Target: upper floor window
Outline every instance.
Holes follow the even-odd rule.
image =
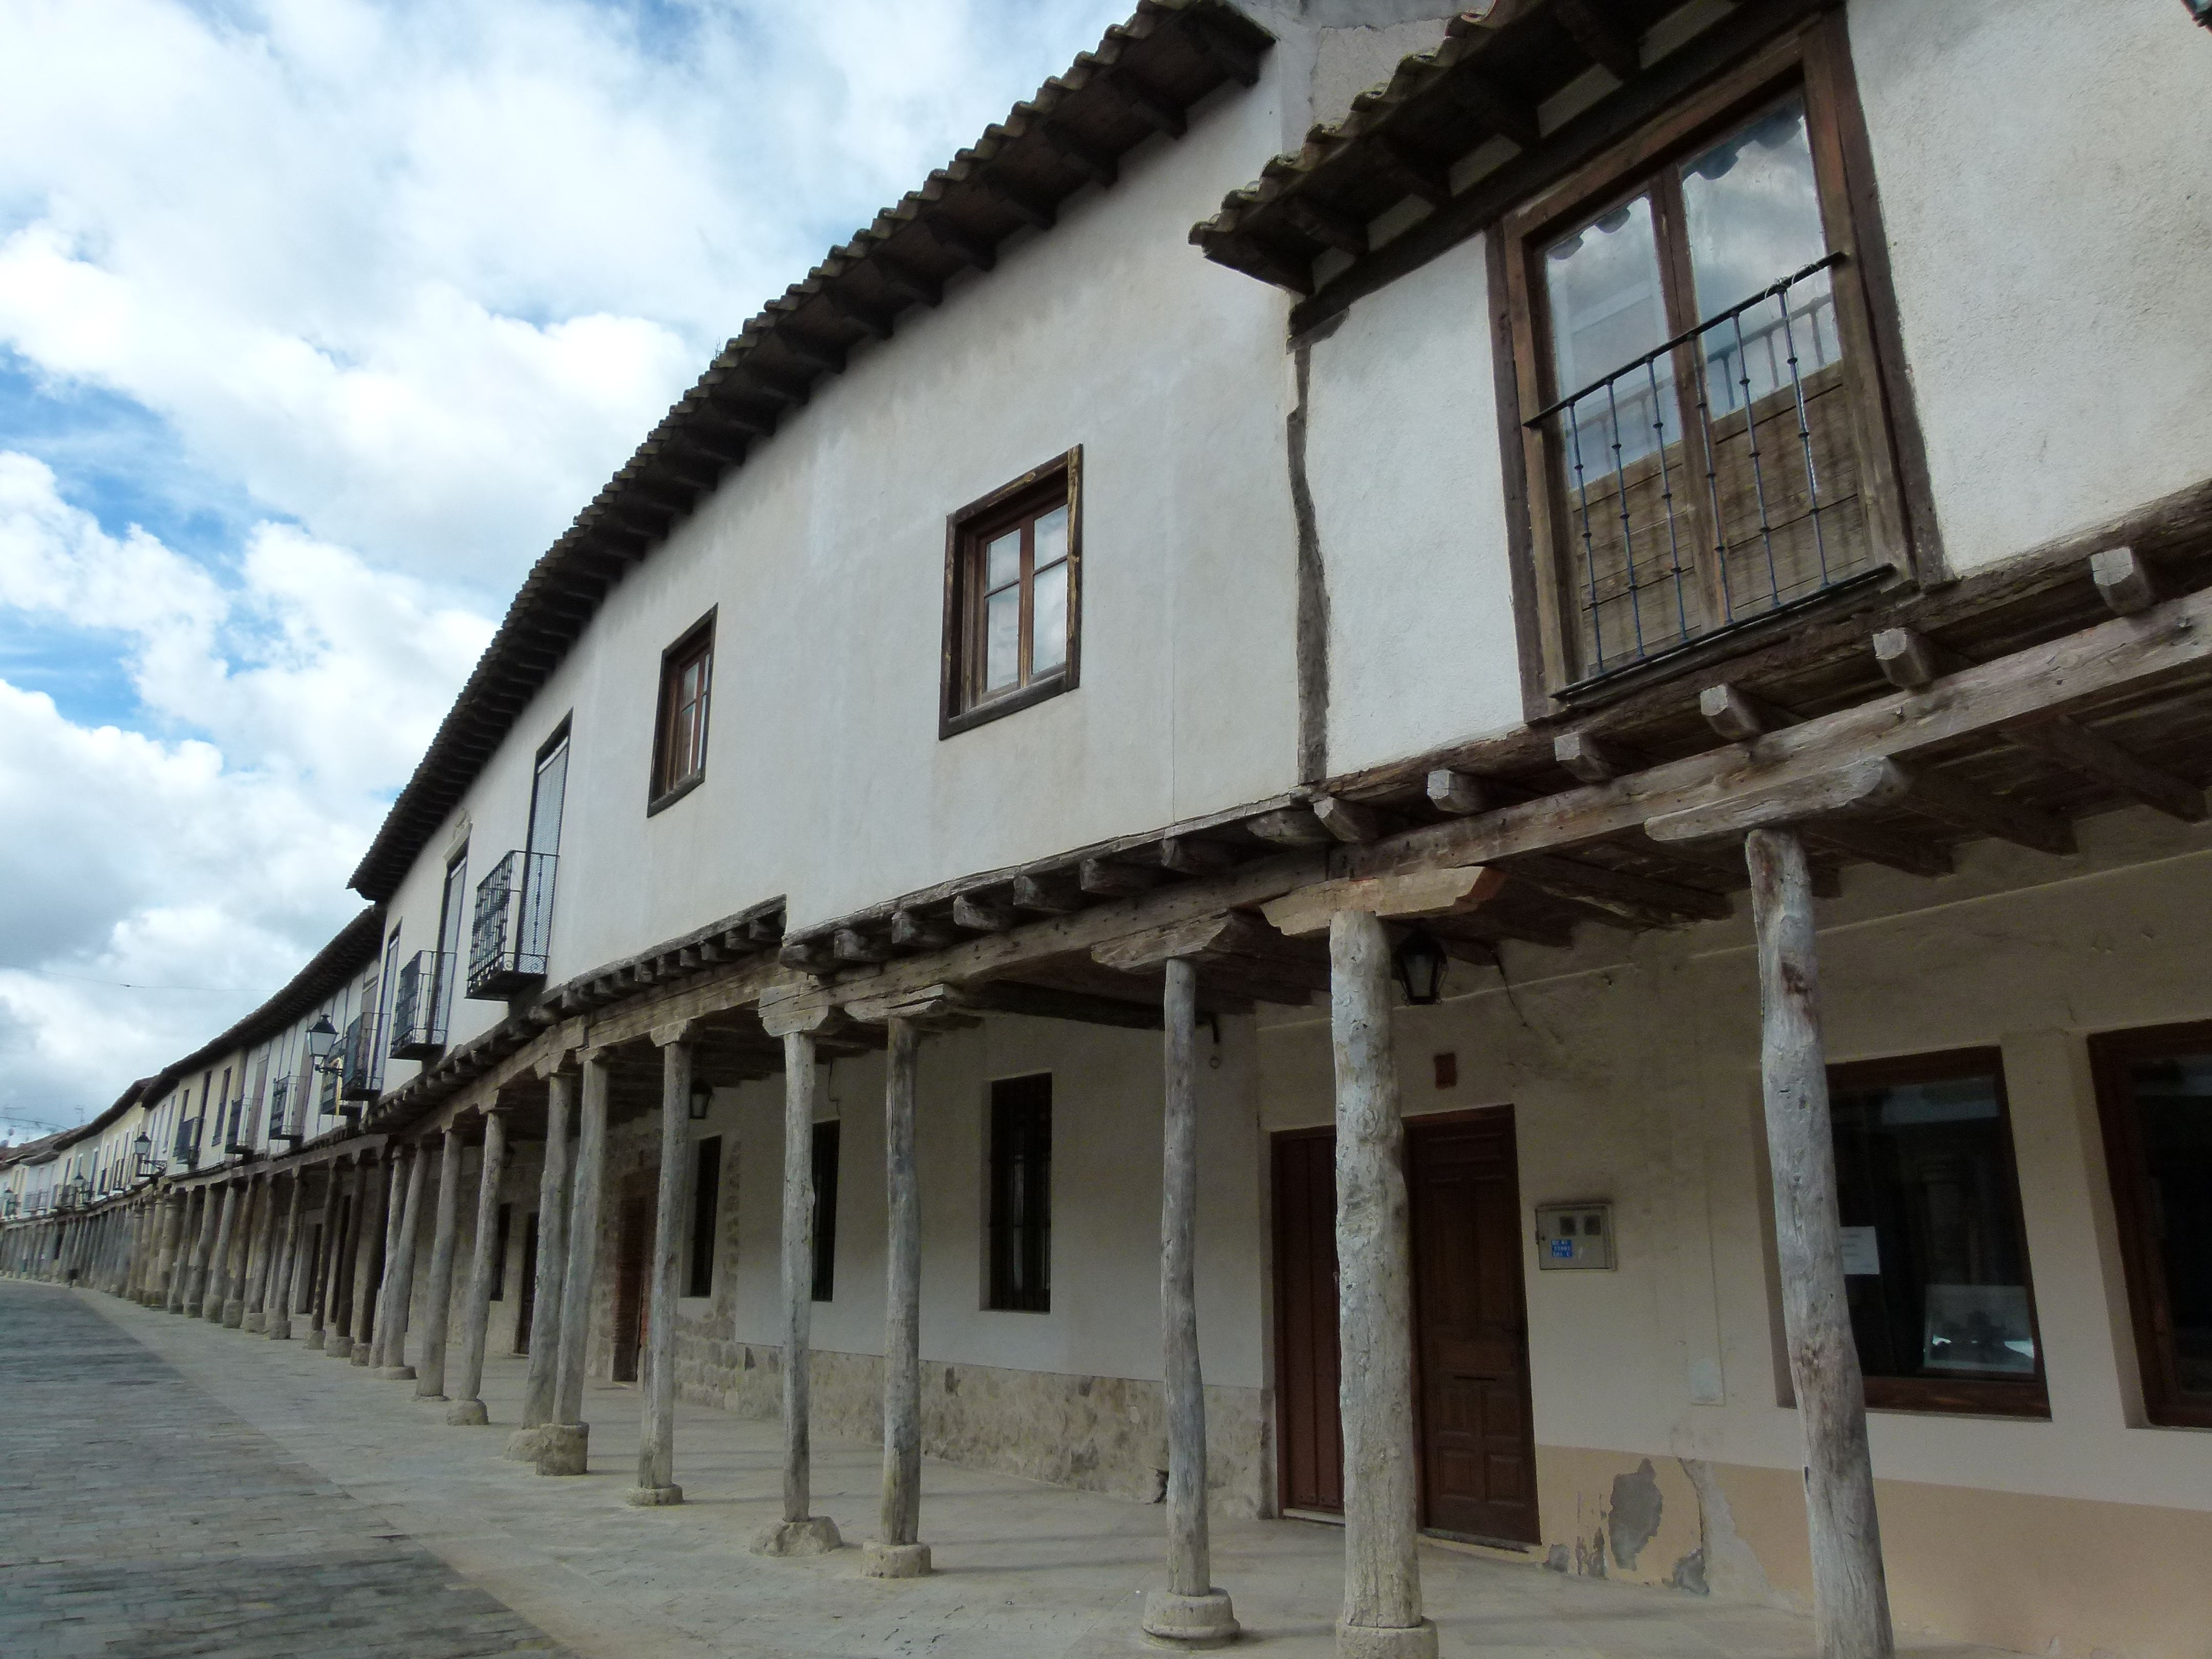
[[[2160,1425],[2212,1427],[2212,1023],[2106,1035],[2091,1040],[2109,1170],[2148,1420]]]
[[[1822,55],[1842,48],[1819,31],[1790,42],[1521,210],[1503,227],[1528,501],[1546,688],[1553,693],[1654,659],[1905,562],[1867,287],[1839,125],[1848,78]]]
[[[712,612],[663,654],[648,813],[659,809],[703,778],[713,653],[714,619]]]
[[[950,523],[945,592],[941,734],[945,736],[1071,688],[1077,683],[1079,611],[1079,449],[1074,450],[954,514]]]

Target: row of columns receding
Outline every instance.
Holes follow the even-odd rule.
[[[499,1187],[507,1163],[508,1114],[494,1103],[482,1112],[483,1145],[456,1366],[447,1362],[465,1136],[458,1125],[444,1130],[417,1364],[404,1356],[431,1145],[399,1143],[328,1171],[326,1243],[313,1284],[297,1286],[307,1168],[270,1174],[173,1191],[100,1214],[46,1218],[12,1228],[0,1264],[14,1273],[86,1282],[173,1311],[287,1340],[295,1304],[308,1314],[307,1346],[414,1384],[417,1399],[451,1400],[448,1423],[479,1425]],[[1344,908],[1328,917],[1336,1109],[1335,1179],[1346,1576],[1337,1650],[1347,1659],[1434,1659],[1437,1634],[1424,1614],[1419,1573],[1410,1238],[1392,1024],[1390,938],[1378,914]],[[1893,1650],[1858,1362],[1848,1320],[1818,1000],[1810,878],[1802,842],[1789,829],[1761,829],[1747,836],[1763,1021],[1762,1069],[1789,1359],[1807,1443],[1806,1480],[1816,1618],[1823,1659],[1887,1659]],[[1198,963],[1164,958],[1162,1298],[1168,1450],[1166,1584],[1146,1596],[1143,1628],[1157,1641],[1218,1645],[1239,1632],[1230,1596],[1210,1581],[1205,1416],[1195,1300]],[[532,1337],[521,1419],[506,1449],[547,1474],[582,1474],[589,1441],[582,1403],[592,1285],[598,1265],[611,1055],[590,1049],[550,1069]],[[957,994],[940,988],[875,1011],[886,1030],[887,1267],[882,1492],[877,1534],[863,1547],[862,1571],[890,1578],[928,1573],[931,1551],[921,1540],[920,1228],[915,1154],[915,1078],[923,1036],[959,1016]],[[808,1411],[817,1032],[843,1015],[823,1002],[763,1006],[763,1025],[783,1043],[786,1096],[781,1224],[783,1494],[781,1516],[752,1541],[763,1555],[818,1554],[841,1544],[835,1522],[811,1512]],[[674,1504],[674,1341],[684,1203],[690,1185],[693,1028],[679,1024],[653,1033],[662,1055],[659,1176],[641,1376],[642,1420],[634,1504]]]

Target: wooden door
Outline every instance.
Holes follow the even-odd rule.
[[[518,1354],[528,1354],[533,1320],[538,1249],[539,1215],[533,1211],[526,1220],[518,1292],[518,1309],[513,1351]]]
[[[639,1357],[644,1340],[647,1302],[644,1294],[647,1263],[653,1231],[653,1199],[633,1196],[622,1202],[619,1213],[615,1286],[612,1378],[619,1382],[637,1381]]]
[[[1510,1108],[1430,1123],[1409,1122],[1407,1164],[1414,1266],[1416,1352],[1425,1525],[1433,1530],[1472,1537],[1534,1543],[1538,1534],[1519,1213]]]
[[[1273,1138],[1273,1152],[1279,1502],[1282,1509],[1340,1512],[1343,1505],[1341,1425],[1339,1412],[1339,1336],[1337,1265],[1334,1230],[1334,1131],[1323,1129],[1279,1133]]]
[[[1538,1540],[1513,1123],[1510,1107],[1407,1122],[1407,1158],[1413,1249],[1417,1430],[1425,1528],[1471,1538],[1532,1542]],[[1279,1501],[1285,1509],[1341,1512],[1342,1500],[1333,1129],[1281,1133],[1273,1138],[1273,1167]]]

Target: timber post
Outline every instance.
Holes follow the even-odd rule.
[[[307,1176],[305,1169],[298,1169],[291,1174],[286,1215],[264,1328],[265,1334],[272,1340],[289,1340],[301,1236],[301,1219]]]
[[[681,1215],[692,1154],[688,1118],[695,1059],[690,1024],[683,1022],[653,1033],[663,1062],[659,1163],[642,1382],[643,1402],[637,1482],[625,1498],[634,1506],[659,1506],[681,1503],[684,1492],[673,1478],[675,1386],[674,1326],[680,1289]]]
[[[597,1268],[611,1064],[610,1051],[596,1048],[582,1055],[581,1100],[568,1218],[567,1258],[558,1348],[555,1410],[535,1460],[538,1474],[545,1475],[582,1475],[587,1470],[588,1425],[583,1419],[583,1393],[587,1358],[592,1287]]]
[[[499,1189],[507,1164],[506,1115],[495,1105],[484,1112],[484,1135],[470,1273],[463,1313],[459,1391],[447,1415],[447,1424],[458,1426],[482,1425],[489,1420],[480,1396],[493,1281],[501,1265],[495,1257]]]
[[[539,1190],[539,1227],[526,1380],[519,1431],[508,1439],[504,1455],[519,1461],[533,1461],[544,1437],[541,1431],[555,1413],[567,1249],[568,1133],[580,1080],[570,1055],[563,1054],[549,1076],[545,1142]]]
[[[389,1155],[363,1168],[361,1200],[356,1208],[356,1241],[350,1271],[352,1339],[349,1363],[364,1368],[373,1362],[374,1341],[381,1337],[380,1322],[374,1319],[380,1254],[386,1243],[386,1218],[398,1168]]]
[[[763,1027],[782,1040],[786,1088],[781,1239],[781,1285],[783,1302],[782,1413],[783,1422],[783,1518],[758,1532],[750,1546],[754,1553],[772,1555],[823,1554],[840,1547],[842,1540],[833,1519],[811,1515],[810,1360],[814,1195],[811,1146],[817,1100],[816,1034],[833,1017],[827,1006],[809,1001],[802,1007],[763,1004]]]
[[[405,1340],[410,1324],[414,1270],[428,1165],[427,1147],[411,1143],[404,1149],[409,1171],[403,1203],[394,1206],[387,1243],[386,1267],[380,1321],[386,1328],[377,1346],[381,1357],[380,1376],[390,1380],[416,1380],[416,1370],[404,1361]]]
[[[1164,1388],[1168,1447],[1168,1586],[1146,1593],[1142,1626],[1146,1637],[1185,1646],[1214,1646],[1234,1639],[1240,1631],[1229,1595],[1212,1584],[1207,1511],[1206,1415],[1195,1304],[1194,1241],[1197,1211],[1196,963],[1179,955],[1164,962],[1164,1084],[1161,1288]]]
[[[267,1297],[279,1242],[276,1177],[265,1174],[256,1180],[259,1200],[248,1252],[247,1288],[242,1328],[250,1334],[264,1334],[267,1323]]]
[[[252,1255],[253,1222],[261,1182],[260,1176],[247,1176],[240,1183],[236,1212],[224,1263],[225,1284],[221,1322],[225,1328],[240,1329],[246,1308],[249,1269]]]
[[[1823,1040],[1819,1017],[1817,963],[1811,882],[1803,842],[1794,829],[1763,826],[1746,836],[1762,1014],[1762,1090],[1772,1181],[1778,1257],[1790,1367],[1806,1444],[1806,1489],[1817,1638],[1822,1659],[1888,1659],[1893,1650],[1865,1413],[1863,1380],[1849,1316]]]
[[[237,1187],[228,1181],[223,1185],[218,1219],[212,1241],[201,1309],[202,1317],[210,1322],[222,1323],[228,1287],[228,1255],[234,1228],[237,1204]]]
[[[1342,1659],[1437,1659],[1438,1640],[1434,1624],[1424,1617],[1417,1553],[1418,1495],[1414,1431],[1409,1211],[1401,1161],[1403,1133],[1391,1033],[1390,945],[1378,915],[1343,908],[1329,917],[1333,1042],[1336,1084],[1336,1238],[1340,1274],[1340,1407],[1343,1439],[1346,1583],[1336,1650]]]
[[[426,1288],[423,1333],[415,1398],[445,1401],[445,1382],[459,1197],[463,1156],[462,1136],[457,1126],[448,1126],[443,1133],[438,1194],[435,1204],[429,1279]]]
[[[179,1249],[172,1265],[170,1287],[167,1304],[168,1312],[190,1316],[198,1311],[198,1300],[195,1291],[195,1273],[201,1235],[205,1226],[205,1202],[201,1189],[190,1189],[180,1194],[184,1210],[179,1222]]]
[[[878,1535],[864,1545],[863,1573],[879,1577],[917,1577],[931,1571],[930,1547],[919,1540],[921,1504],[920,1295],[921,1243],[915,1143],[915,1117],[920,1031],[909,1018],[889,1018],[885,1103],[886,1238],[887,1279],[884,1374],[884,1462]]]

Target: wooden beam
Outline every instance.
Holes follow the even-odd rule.
[[[992,199],[1006,208],[1031,228],[1040,230],[1050,229],[1056,222],[1056,211],[1050,204],[1036,202],[1005,179],[990,172],[981,172],[975,176],[980,186]]]
[[[1012,900],[1017,908],[1051,915],[1068,915],[1085,908],[1085,900],[1078,881],[1062,872],[1045,872],[1015,876],[1012,887]]]
[[[1220,911],[1132,933],[1094,947],[1090,956],[1100,964],[1126,973],[1157,967],[1169,959],[1232,954],[1259,956],[1279,954],[1289,942],[1272,927],[1242,912]]]
[[[1375,137],[1379,158],[1395,182],[1408,193],[1437,206],[1451,197],[1449,167],[1437,158],[1385,133]]]
[[[2140,759],[2094,730],[2069,717],[2059,716],[2021,722],[2005,729],[2005,737],[2015,744],[2043,753],[2057,763],[2183,822],[2202,822],[2207,817],[2207,793],[2185,779]]]
[[[785,349],[802,359],[831,373],[842,373],[846,366],[848,349],[842,344],[819,340],[793,325],[787,325],[777,330],[774,337]]]
[[[1192,10],[1185,12],[1194,42],[1226,76],[1248,88],[1256,84],[1260,72],[1259,50],[1245,40],[1232,40],[1213,25],[1206,12]]]
[[[2151,571],[2131,547],[2123,546],[2100,550],[2091,556],[2092,578],[2102,599],[2117,616],[2137,615],[2156,604],[2160,598],[2159,585]]]
[[[836,963],[833,939],[828,936],[816,936],[785,940],[779,948],[776,958],[784,967],[817,975],[834,971]]]
[[[1942,675],[1966,666],[1966,659],[1912,629],[1899,627],[1877,631],[1872,638],[1875,659],[1887,681],[1902,690],[1923,690]]]
[[[1304,847],[1332,844],[1339,838],[1320,821],[1310,806],[1291,806],[1261,814],[1247,821],[1245,827],[1260,838],[1283,846]]]
[[[1478,70],[1463,65],[1448,73],[1445,84],[1449,93],[1465,112],[1488,130],[1508,138],[1523,149],[1534,149],[1541,135],[1536,108],[1525,96],[1507,90]]]
[[[1160,842],[1159,857],[1162,867],[1177,873],[1194,876],[1217,873],[1234,866],[1238,860],[1233,852],[1218,843],[1202,841],[1188,836],[1168,836]]]
[[[2070,854],[2077,849],[2072,824],[2062,817],[1980,789],[1940,773],[1922,771],[1906,775],[1911,807],[1971,832],[1983,834],[2055,855]]]
[[[1102,859],[1084,860],[1079,868],[1079,885],[1084,893],[1099,896],[1124,897],[1147,891],[1158,882],[1158,871],[1143,866],[1109,861]]]
[[[949,945],[958,940],[957,932],[945,923],[926,917],[908,908],[902,908],[893,911],[890,935],[892,945],[902,949],[936,949]]]
[[[1635,927],[1670,927],[1693,921],[1725,919],[1732,911],[1727,895],[1563,858],[1538,854],[1518,859],[1504,867],[1508,875],[1544,892],[1580,902]]]
[[[887,942],[878,941],[855,929],[841,927],[832,936],[833,954],[839,963],[873,964],[890,960],[894,953]]]
[[[1565,732],[1554,738],[1553,754],[1558,764],[1584,783],[1603,783],[1637,769],[1632,760],[1607,742],[1588,732]]]
[[[1746,744],[1769,732],[1797,723],[1796,716],[1743,688],[1728,683],[1706,688],[1700,693],[1699,709],[1707,722],[1724,740]]]
[[[827,305],[842,319],[857,325],[872,337],[880,341],[890,338],[895,329],[892,318],[852,299],[836,282],[824,286],[821,296]]]
[[[1048,146],[1062,160],[1103,189],[1116,182],[1118,173],[1117,159],[1107,153],[1095,149],[1056,120],[1048,118],[1039,123],[1037,130]]]
[[[1908,758],[1978,737],[1990,738],[2024,717],[2069,713],[2119,693],[2148,690],[2212,664],[2212,590],[2192,594],[1981,664],[1947,678],[1935,693],[1895,691],[1768,735],[1754,756],[1731,745],[1662,763],[1607,783],[1571,789],[1486,812],[1407,830],[1371,846],[1341,849],[1338,855],[1350,874],[1373,875],[1510,859],[1519,854],[1586,845],[1635,830],[1649,820],[1750,789],[1805,782],[1855,758]]]
[[[1136,1030],[1159,1029],[1163,1018],[1158,1000],[1127,1001],[1091,994],[1000,979],[964,987],[962,994],[966,1005],[975,1009]]]
[[[1425,787],[1428,799],[1440,811],[1455,815],[1472,815],[1486,810],[1487,800],[1482,781],[1472,775],[1448,769],[1437,769],[1428,773]]]
[[[1352,843],[1366,843],[1381,839],[1388,827],[1382,815],[1372,808],[1331,796],[1317,796],[1312,805],[1313,814],[1324,829],[1338,841]]]
[[[951,915],[954,927],[973,933],[1003,933],[1016,926],[1016,920],[1010,907],[963,893],[955,897]]]
[[[1634,77],[1642,67],[1638,34],[1618,16],[1610,0],[1554,0],[1554,12],[1571,39],[1597,63],[1624,82]]]
[[[1319,243],[1358,258],[1369,252],[1369,240],[1365,226],[1350,216],[1308,199],[1304,194],[1292,192],[1277,198],[1275,204],[1287,221]]]
[[[1269,923],[1285,934],[1297,936],[1324,933],[1338,913],[1353,911],[1389,918],[1413,917],[1471,909],[1493,896],[1507,884],[1503,872],[1486,867],[1425,871],[1396,876],[1323,880],[1265,902],[1260,907]]]
[[[1115,66],[1102,70],[1097,79],[1133,112],[1160,133],[1179,139],[1188,129],[1185,112],[1162,101],[1151,89],[1142,85],[1124,68]]]
[[[951,221],[942,208],[924,211],[920,222],[940,246],[978,270],[988,270],[994,269],[996,258],[995,248],[970,234]]]
[[[887,285],[927,306],[934,307],[942,302],[943,287],[941,283],[916,270],[878,245],[870,254],[867,261]]]

